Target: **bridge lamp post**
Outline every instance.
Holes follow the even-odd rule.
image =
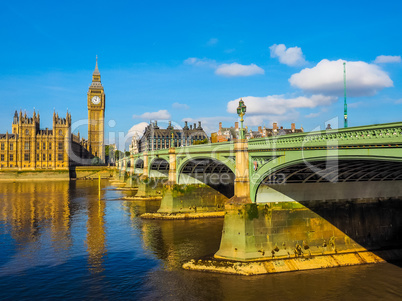
[[[239,106],[237,108],[237,113],[240,118],[241,125],[240,132],[240,139],[245,139],[245,131],[243,127],[243,123],[244,121],[243,116],[245,115],[246,111],[246,106],[244,104],[244,100],[243,102],[242,97],[239,102]]]

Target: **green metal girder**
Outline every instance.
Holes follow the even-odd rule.
[[[250,188],[251,199],[254,201],[259,186],[266,176],[284,167],[304,162],[323,160],[330,158],[337,158],[338,160],[355,159],[396,161],[402,161],[402,122],[381,124],[347,128],[301,133],[265,138],[253,139],[248,141]],[[198,159],[214,159],[226,165],[235,173],[235,155],[233,142],[223,142],[221,143],[207,144],[176,148],[176,175],[178,180],[183,167],[189,160]],[[169,149],[148,152],[149,170],[155,158],[161,158],[169,162]],[[143,157],[143,153],[133,155],[135,161]]]

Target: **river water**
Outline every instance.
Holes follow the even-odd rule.
[[[140,220],[139,215],[146,212],[155,212],[158,208],[158,202],[131,202],[120,199],[126,192],[116,190],[106,181],[102,182],[102,189],[99,196],[97,181],[0,183],[0,300],[34,300],[65,299],[110,300],[360,300],[402,300],[402,265],[389,263],[249,277],[188,271],[181,268],[182,263],[188,260],[213,255],[219,248],[223,219],[210,219],[179,221]]]

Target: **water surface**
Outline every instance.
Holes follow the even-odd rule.
[[[124,192],[115,190],[107,181],[103,182],[99,199],[97,181],[79,181],[75,182],[0,183],[0,300],[46,300],[58,298],[68,299],[109,300],[117,299],[130,300],[402,300],[402,271],[398,264],[390,263],[249,277],[195,272],[181,269],[181,264],[189,259],[212,256],[219,248],[223,219],[211,219],[180,221],[163,221],[141,220],[138,216],[145,212],[155,212],[158,208],[158,202],[133,202],[121,200]]]

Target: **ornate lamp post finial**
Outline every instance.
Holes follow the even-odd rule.
[[[239,106],[237,108],[237,113],[240,118],[241,125],[240,132],[240,139],[245,139],[245,131],[243,125],[244,120],[243,119],[244,114],[245,116],[246,111],[246,107],[243,100],[242,101],[242,97],[239,102]]]

